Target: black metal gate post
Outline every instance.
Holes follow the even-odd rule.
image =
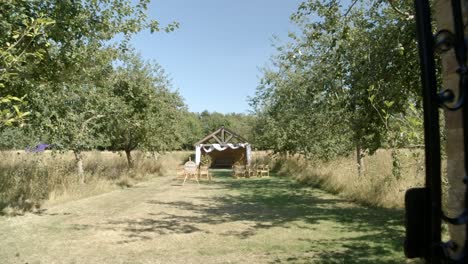
[[[454,26],[454,33],[446,29],[439,30],[435,36],[432,35],[430,8],[429,0],[415,0],[416,20],[419,54],[421,67],[421,77],[424,113],[425,159],[426,168],[425,187],[408,190],[405,197],[406,224],[405,255],[410,258],[424,258],[427,263],[468,263],[468,187],[465,191],[465,208],[462,214],[455,218],[446,217],[442,210],[441,173],[439,107],[443,107],[449,111],[462,111],[463,119],[463,131],[465,158],[464,162],[465,174],[468,169],[468,159],[466,154],[468,149],[468,107],[464,107],[468,86],[467,52],[463,21],[461,0],[451,0]],[[459,96],[455,97],[455,92],[450,87],[438,93],[434,55],[435,51],[444,52],[454,49],[458,67],[457,72],[459,76]],[[454,243],[441,243],[441,227],[442,219],[453,225],[465,225],[466,233],[464,247],[460,258],[454,259],[450,257],[449,250],[454,248]],[[468,184],[468,176],[460,174],[460,183]]]

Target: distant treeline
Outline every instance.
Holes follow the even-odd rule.
[[[188,150],[194,149],[194,143],[216,130],[222,125],[237,133],[248,140],[248,142],[253,144],[255,137],[253,129],[255,125],[255,116],[251,114],[231,113],[226,114],[215,112],[204,111],[200,113],[184,111],[178,121],[180,131],[183,135],[177,136],[180,140],[170,148],[164,149],[147,149],[150,151],[159,151]],[[63,145],[57,143],[47,134],[42,135],[34,131],[34,127],[30,123],[26,123],[21,127],[4,127],[0,132],[0,150],[22,150],[33,151],[39,146],[46,146],[46,149],[54,150],[66,150]],[[89,145],[85,150],[119,150],[104,142],[104,144]]]

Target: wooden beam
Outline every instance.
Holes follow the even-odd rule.
[[[213,138],[213,136],[220,132],[221,128],[219,128],[219,129],[208,135],[199,141],[195,143],[195,146],[201,144],[205,142],[211,138]]]
[[[211,139],[215,139],[219,144],[226,144],[235,137],[239,142],[240,143],[248,143],[246,139],[242,137],[228,129],[224,128],[224,126],[221,126],[221,127],[212,133],[208,135],[199,141],[195,143],[195,146],[202,144],[206,142]],[[226,140],[226,136],[225,133],[229,133],[229,136]],[[217,137],[217,134],[221,134],[221,139]]]
[[[231,133],[226,141],[225,139],[225,142],[226,144],[230,142],[229,141],[233,138],[233,136]]]
[[[213,135],[213,137],[220,145],[224,145],[224,143],[215,135]]]
[[[225,128],[225,131],[229,132],[231,134],[241,142],[244,143],[248,143],[246,139],[235,133],[230,130]]]

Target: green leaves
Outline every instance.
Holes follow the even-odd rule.
[[[110,148],[114,150],[120,150],[131,151],[138,148],[154,151],[165,151],[179,148],[182,143],[182,137],[180,136],[181,124],[179,123],[182,118],[184,104],[180,96],[176,93],[171,91],[171,85],[167,76],[159,65],[145,62],[137,55],[128,54],[122,58],[122,65],[116,68],[112,78],[112,88],[108,96],[112,106],[106,108],[107,116],[104,133],[109,140]]]
[[[152,33],[160,31],[159,24],[159,22],[157,21],[151,21],[150,24],[150,32]]]
[[[394,102],[395,101],[389,101],[385,100],[384,103],[387,108],[391,108],[393,106]]]
[[[6,96],[4,97],[0,97],[0,130],[6,126],[14,126],[18,125],[21,126],[25,120],[30,114],[29,112],[22,112],[21,107],[25,105],[24,97],[20,98],[12,96]]]
[[[117,111],[136,111],[151,103],[145,98],[151,94],[148,90],[153,79],[135,82],[146,84],[145,90],[138,87],[126,94],[128,101],[114,100],[108,97],[113,89],[114,63],[124,52],[131,51],[128,42],[131,37],[142,30],[149,29],[156,32],[163,28],[156,20],[149,18],[147,11],[149,0],[134,1],[130,0],[38,1],[0,1],[0,58],[0,131],[6,126],[21,126],[27,120],[26,130],[34,131],[37,139],[56,143],[64,148],[78,151],[89,148],[102,147],[110,144],[108,139],[104,137],[103,120],[110,117],[102,110],[115,103],[111,108]],[[177,22],[166,26],[170,32],[179,26]],[[124,40],[115,45],[111,40],[122,35]],[[28,102],[22,99],[28,94]],[[134,83],[129,77],[127,83]]]
[[[278,48],[278,54],[273,57],[273,65],[265,70],[255,97],[251,99],[251,104],[259,117],[256,129],[259,140],[264,148],[271,148],[277,151],[288,151],[299,152],[321,158],[327,158],[347,153],[357,146],[371,152],[381,147],[396,147],[420,140],[415,135],[422,132],[422,128],[417,126],[410,132],[409,121],[420,116],[420,111],[414,112],[407,105],[418,105],[419,99],[417,68],[415,64],[418,60],[413,30],[414,22],[403,17],[396,16],[393,7],[382,1],[353,1],[347,4],[343,1],[327,0],[310,0],[302,3],[291,18],[302,30],[302,35],[294,34],[290,43]],[[301,56],[292,56],[297,50],[301,50]],[[404,6],[404,10],[412,8]]]

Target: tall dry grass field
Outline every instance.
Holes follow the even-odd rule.
[[[40,208],[42,203],[46,202],[53,203],[85,197],[113,190],[117,188],[128,187],[139,181],[145,180],[151,177],[164,175],[181,163],[187,158],[190,152],[175,152],[157,156],[142,152],[135,152],[135,167],[129,171],[125,156],[121,153],[92,151],[84,153],[85,184],[80,184],[76,170],[74,157],[71,152],[59,153],[53,153],[48,151],[41,153],[27,153],[23,151],[2,151],[0,155],[0,211],[6,214],[17,214],[25,211],[36,210]]]
[[[424,183],[424,153],[420,150],[409,150],[403,149],[398,151],[398,155],[397,160],[398,164],[399,174],[394,172],[395,167],[394,164],[395,160],[389,150],[379,150],[373,155],[365,157],[364,170],[363,175],[359,176],[355,157],[353,156],[339,158],[329,162],[312,161],[298,155],[287,157],[271,157],[269,161],[272,166],[278,175],[290,176],[302,183],[313,185],[330,192],[366,205],[377,206],[391,208],[402,208],[404,204],[404,195],[406,190],[413,187],[422,186]],[[266,155],[258,155],[258,159],[263,160],[268,159]]]

